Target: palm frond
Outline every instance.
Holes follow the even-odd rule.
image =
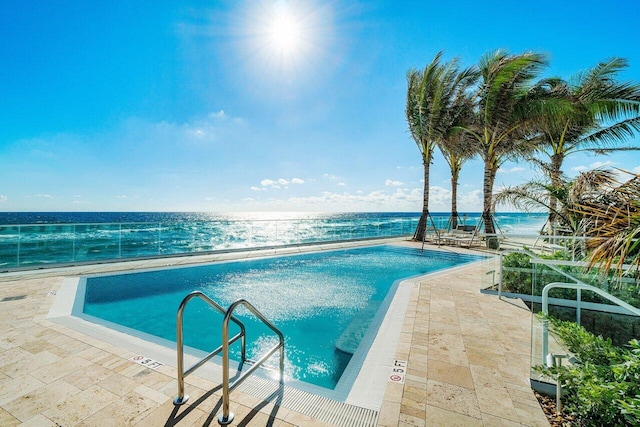
[[[621,185],[610,176],[602,176],[603,180],[601,183],[603,188],[589,198],[576,204],[573,209],[575,213],[583,216],[588,236],[593,237],[588,243],[592,250],[589,260],[591,267],[596,266],[606,271],[612,268],[616,269],[620,275],[625,274],[624,265],[628,264],[637,270],[640,266],[640,174],[630,174],[634,177]]]
[[[597,129],[583,136],[579,141],[580,145],[596,146],[597,145],[607,145],[612,147],[633,137],[638,133],[640,133],[640,114],[639,116],[626,119],[602,128]]]

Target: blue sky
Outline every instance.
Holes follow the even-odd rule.
[[[640,51],[637,33],[640,4],[637,0],[581,1],[353,1],[57,1],[3,0],[0,4],[0,211],[420,211],[422,203],[422,167],[419,152],[409,136],[404,115],[407,69],[424,66],[442,49],[447,59],[457,55],[465,66],[475,64],[484,53],[500,48],[516,53],[532,50],[548,54],[551,63],[545,74],[566,77],[615,55],[629,59],[630,67],[622,76],[627,80],[640,80]],[[481,211],[482,163],[476,159],[464,166],[459,189],[459,206],[462,211]],[[566,159],[564,170],[569,175],[606,163],[640,173],[640,152],[605,157],[576,156]],[[449,171],[438,155],[431,169],[431,211],[448,211],[450,204]],[[519,184],[538,175],[529,165],[506,163],[497,176],[496,187]]]

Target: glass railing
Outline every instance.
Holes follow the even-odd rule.
[[[544,320],[539,315],[545,310],[551,317],[580,324],[588,331],[611,341],[614,345],[623,346],[640,336],[640,317],[637,310],[640,305],[640,277],[634,269],[627,269],[627,275],[620,276],[614,272],[595,268],[588,269],[588,263],[576,260],[576,254],[583,254],[583,239],[566,238],[518,251],[514,250],[501,255],[498,268],[500,272],[495,289],[505,296],[522,298],[533,312],[531,327],[531,377],[533,385],[545,391],[544,384],[551,382],[549,378],[542,377],[536,367],[546,364],[546,354],[568,354],[564,344],[551,332],[547,333]]]
[[[174,255],[205,253],[215,251],[233,250],[340,241],[409,236],[413,234],[418,222],[417,218],[385,218],[367,221],[351,219],[340,220],[304,219],[280,220],[228,220],[162,223],[105,223],[38,225],[0,225],[0,270],[35,268],[50,265]]]
[[[561,320],[576,322],[592,333],[612,340],[614,345],[625,345],[631,339],[640,337],[640,318],[619,305],[595,292],[558,286],[548,291],[548,314]],[[597,271],[587,271],[587,263],[574,261],[548,260],[533,260],[532,288],[531,293],[534,298],[532,305],[533,313],[542,312],[542,299],[543,289],[551,283],[574,283],[592,286],[608,295],[633,307],[640,307],[640,277],[636,274],[621,277],[611,271],[607,274]]]
[[[621,276],[612,270],[607,272],[595,269],[588,269],[588,263],[580,260],[584,259],[586,238],[558,237],[548,238],[540,237],[522,247],[503,251],[499,257],[490,258],[484,263],[483,292],[494,293],[504,297],[514,297],[523,300],[533,313],[531,327],[531,380],[548,382],[548,378],[541,378],[539,372],[535,367],[545,363],[545,352],[555,354],[567,354],[563,344],[550,330],[545,343],[544,324],[540,316],[543,310],[543,290],[549,285],[555,283],[570,284],[566,286],[548,286],[547,293],[548,314],[555,318],[580,324],[591,333],[611,340],[614,345],[624,346],[632,339],[640,339],[640,319],[636,309],[640,307],[640,274],[633,268],[625,268],[626,273]]]

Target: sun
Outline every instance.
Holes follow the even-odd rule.
[[[253,0],[243,2],[233,26],[235,30],[235,52],[240,53],[241,65],[246,65],[251,74],[250,83],[262,91],[271,90],[279,97],[285,99],[283,93],[292,94],[298,89],[307,86],[310,81],[317,82],[328,73],[332,65],[337,63],[332,56],[336,38],[335,33],[334,4],[330,2],[320,2],[316,0]]]
[[[276,52],[283,55],[288,55],[293,54],[301,47],[303,34],[302,24],[300,19],[296,17],[285,3],[276,3],[275,12],[267,29],[268,42],[271,48]]]

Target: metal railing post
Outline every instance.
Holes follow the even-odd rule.
[[[234,418],[234,414],[230,411],[229,386],[230,388],[229,377],[229,361],[228,328],[228,318],[226,314],[222,326],[222,372],[223,383],[222,412],[218,419],[219,424],[224,425],[230,424]]]
[[[503,271],[504,253],[500,251],[499,266],[499,273],[498,292],[498,296],[500,300],[502,295],[503,277]]]
[[[184,366],[183,343],[183,312],[186,305],[187,299],[184,299],[180,306],[176,318],[176,336],[177,358],[177,373],[178,395],[174,400],[174,405],[182,405],[190,398],[184,394]]]
[[[119,223],[118,244],[118,258],[121,258],[122,256],[122,223]]]
[[[576,319],[576,324],[581,325],[581,288],[577,289],[577,296]]]
[[[191,299],[198,297],[221,314],[226,314],[225,310],[218,304],[200,291],[194,291],[186,296],[182,301],[177,312],[176,323],[177,370],[178,395],[174,400],[174,405],[179,405],[183,404],[188,400],[189,396],[184,394],[184,378],[200,367],[223,350],[223,345],[217,348],[187,370],[184,369],[184,350],[183,327],[183,315],[186,306]],[[226,342],[227,346],[242,338],[242,359],[244,362],[246,353],[245,346],[245,326],[236,318],[230,315],[228,319],[236,323],[240,328],[240,333],[229,339],[227,333]]]
[[[284,345],[280,346],[279,364],[280,372],[280,384],[284,384],[284,366],[285,356],[284,349]]]
[[[20,259],[21,243],[22,237],[21,228],[22,227],[18,226],[18,239],[17,258],[17,266],[21,265],[20,264]]]
[[[543,364],[544,364],[549,354],[548,347],[548,321],[549,307],[548,295],[550,290],[554,288],[561,288],[579,290],[586,290],[591,291],[627,310],[635,316],[640,316],[640,309],[632,306],[631,305],[608,293],[599,288],[582,283],[563,283],[555,282],[547,284],[543,289],[542,294],[542,312],[544,313],[545,317],[542,322],[542,352]]]
[[[247,301],[243,299],[238,299],[228,307],[222,326],[222,336],[223,340],[222,351],[223,384],[222,405],[222,412],[218,418],[219,425],[228,425],[233,421],[234,415],[230,410],[230,391],[239,385],[272,355],[276,350],[280,350],[280,358],[279,362],[280,372],[280,382],[284,383],[284,337],[280,330],[267,319],[252,305]],[[233,312],[239,305],[243,305],[247,309],[275,333],[279,339],[279,343],[268,351],[258,360],[232,384],[230,384],[229,373],[228,324]]]
[[[76,232],[77,234],[76,228],[76,224],[74,224],[73,227],[73,235],[72,254],[72,261],[75,261],[76,257]]]

